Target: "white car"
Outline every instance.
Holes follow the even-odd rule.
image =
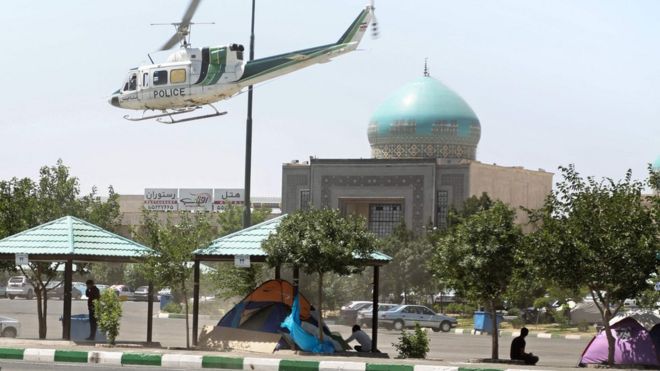
[[[18,336],[20,328],[20,323],[18,320],[8,317],[0,316],[0,336],[5,337],[10,337],[14,338]]]
[[[457,319],[441,314],[437,314],[427,307],[418,305],[401,305],[391,310],[379,314],[379,321],[385,328],[392,328],[399,331],[407,327],[414,327],[417,322],[422,327],[429,327],[435,332],[441,331],[446,332],[450,331],[452,327],[456,327],[457,323]]]
[[[368,327],[372,325],[373,311],[373,306],[374,305],[370,304],[357,312],[357,318],[356,322],[362,327]],[[378,313],[388,311],[396,308],[399,304],[383,303],[378,304]]]
[[[29,281],[26,276],[15,276],[8,279],[8,284],[6,290],[6,294],[8,298],[13,299],[16,297],[23,297],[29,300],[34,297],[34,289],[32,285]]]

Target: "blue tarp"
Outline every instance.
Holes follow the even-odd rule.
[[[282,322],[281,327],[288,329],[291,337],[298,347],[304,351],[316,353],[333,353],[335,350],[333,345],[325,336],[322,344],[317,337],[305,331],[301,326],[301,322],[299,314],[299,294],[297,294],[294,299],[291,314],[285,318],[286,319]]]

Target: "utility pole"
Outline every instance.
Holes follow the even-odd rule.
[[[247,110],[246,133],[245,164],[244,192],[245,202],[243,223],[243,227],[246,228],[251,226],[251,168],[252,143],[252,116],[253,94],[253,87],[251,84],[248,88],[248,105]],[[255,38],[254,34],[255,24],[255,0],[252,0],[251,26],[250,47],[249,61],[254,60],[254,42]]]

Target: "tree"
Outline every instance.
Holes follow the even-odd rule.
[[[100,199],[95,186],[90,194],[80,197],[79,178],[71,176],[68,167],[63,164],[62,160],[58,160],[55,166],[45,166],[40,169],[38,182],[25,178],[21,179],[15,178],[0,182],[0,238],[15,234],[36,226],[68,215],[75,216],[111,230],[118,224],[119,216],[118,196],[110,186],[108,190],[109,196],[107,200]],[[34,288],[36,299],[40,338],[45,338],[47,333],[47,291],[54,289],[46,287],[57,275],[58,263],[52,264],[48,262],[32,262],[26,267],[18,267],[28,279]],[[8,261],[1,268],[13,270],[17,269]]]
[[[549,279],[559,287],[569,289],[588,288],[601,314],[609,345],[608,364],[614,365],[614,338],[609,324],[610,320],[622,307],[625,299],[635,297],[647,287],[647,281],[652,273],[656,271],[656,251],[660,250],[660,235],[658,215],[642,197],[643,183],[632,179],[632,172],[628,171],[624,179],[617,182],[611,179],[597,181],[592,177],[582,178],[573,165],[560,168],[563,179],[557,185],[556,190],[547,198],[544,207],[530,214],[530,220],[541,228],[530,236],[538,275]]]
[[[514,224],[515,212],[500,201],[496,201],[490,208],[476,213],[468,217],[438,241],[432,263],[436,278],[442,279],[468,299],[476,302],[485,303],[495,324],[496,318],[496,308],[500,305],[511,282],[514,271],[514,259],[522,241],[522,233],[519,227]],[[492,359],[498,359],[498,333],[495,329],[492,333]]]
[[[185,307],[186,347],[190,347],[189,321],[188,317],[189,311],[189,289],[186,283],[192,272],[193,267],[190,263],[194,258],[193,253],[196,249],[207,246],[212,239],[214,231],[209,221],[206,213],[181,213],[179,223],[175,225],[169,217],[165,225],[161,226],[158,222],[153,212],[143,211],[143,224],[138,239],[155,251],[147,257],[145,265],[145,273],[153,282],[161,286],[170,286],[174,289],[178,289],[182,293]]]
[[[330,209],[312,209],[298,211],[285,217],[278,226],[275,234],[271,234],[267,240],[263,242],[262,247],[268,255],[267,261],[272,267],[286,264],[298,267],[308,274],[318,274],[318,282],[319,339],[323,342],[323,311],[323,298],[322,291],[324,274],[331,272],[341,275],[347,275],[359,272],[364,269],[364,263],[375,250],[376,242],[374,235],[368,232],[364,219],[357,216],[342,217],[338,210]]]
[[[215,272],[210,273],[211,279],[215,283],[221,297],[228,298],[235,296],[245,296],[253,290],[263,281],[264,273],[263,265],[253,264],[248,268],[237,268],[231,263],[223,262],[219,263]],[[219,233],[219,237],[227,235],[243,229],[243,225],[244,207],[228,204],[223,211],[218,214]],[[251,219],[251,224],[255,225],[265,221],[272,211],[270,208],[256,208],[252,210]]]
[[[424,237],[418,237],[406,227],[405,223],[400,223],[391,234],[382,240],[382,251],[392,257],[392,261],[382,269],[382,281],[383,293],[392,295],[396,298],[403,294],[403,304],[409,304],[410,295],[413,291],[416,295],[429,295],[433,293],[433,288],[436,286],[433,281],[428,279],[432,274],[428,265],[432,254],[432,247],[429,241]]]

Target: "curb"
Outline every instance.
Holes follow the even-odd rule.
[[[127,365],[156,366],[190,369],[212,368],[219,369],[265,371],[332,371],[336,370],[355,371],[508,371],[508,369],[473,367],[463,367],[424,365],[376,364],[361,362],[335,361],[316,361],[243,357],[231,357],[208,355],[140,353],[103,351],[83,351],[29,348],[0,348],[0,359],[22,360],[35,362],[56,363],[80,363],[114,365],[116,366]]]
[[[587,336],[577,335],[563,335],[548,333],[529,333],[528,337],[534,337],[544,339],[556,339],[575,340],[579,340],[588,338]],[[471,329],[455,329],[452,331],[456,334],[477,335],[490,335],[490,334],[483,332]],[[499,331],[499,336],[510,336],[515,337],[521,334],[518,332],[509,332]]]
[[[167,319],[185,319],[187,315],[179,313],[173,313],[161,312],[153,316],[154,318]],[[199,315],[198,318],[201,319],[208,319],[211,317],[208,315]],[[189,314],[189,317],[192,317],[192,314]]]

